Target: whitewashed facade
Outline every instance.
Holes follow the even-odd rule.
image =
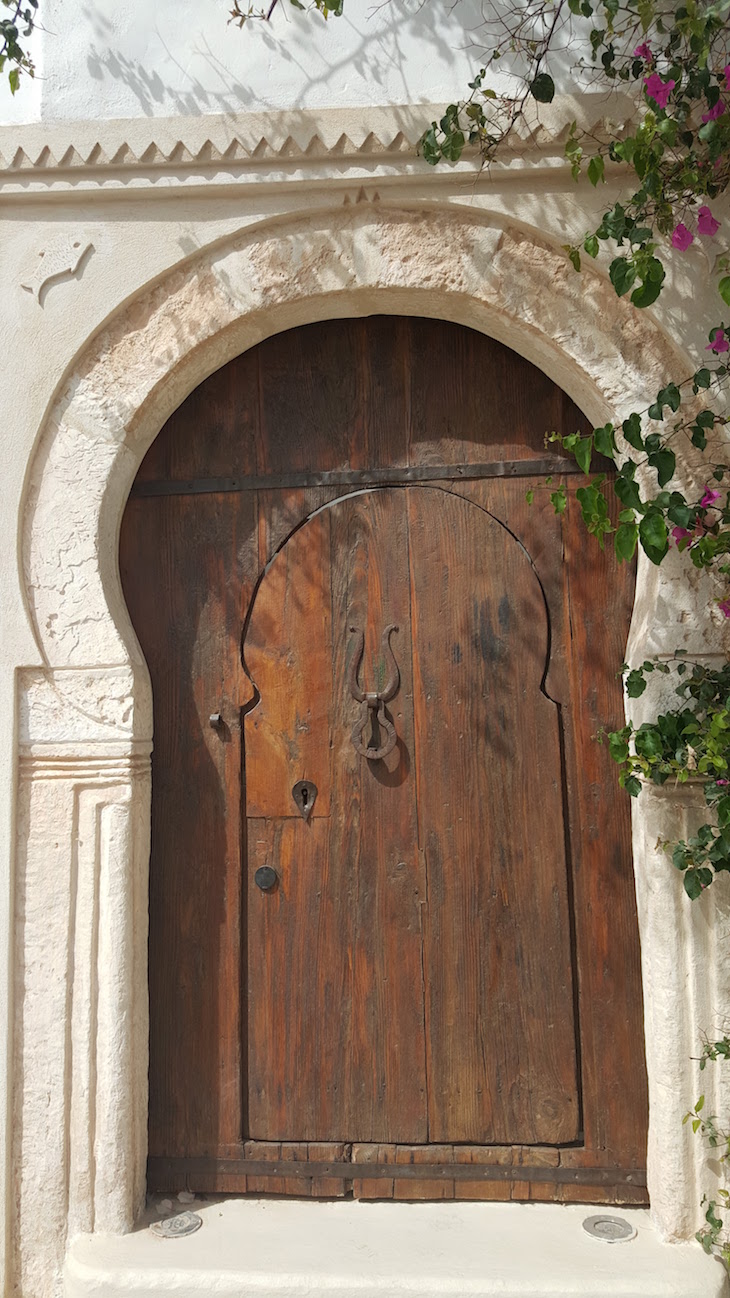
[[[600,192],[573,183],[562,155],[561,132],[572,118],[601,130],[606,115],[630,117],[632,104],[567,90],[527,126],[506,158],[486,175],[473,159],[432,171],[416,154],[417,141],[438,108],[462,91],[479,57],[466,47],[480,6],[370,5],[352,0],[339,23],[286,10],[242,33],[227,24],[227,6],[210,0],[80,4],[75,0],[40,0],[44,31],[35,37],[38,77],[0,105],[0,216],[4,274],[0,318],[4,364],[0,654],[0,945],[0,1128],[6,1291],[28,1298],[114,1290],[110,1279],[96,1280],[87,1236],[130,1232],[143,1204],[146,1126],[146,890],[152,725],[148,674],[126,612],[118,576],[117,537],[125,500],[143,455],[168,416],[205,376],[251,345],[293,325],[339,316],[392,312],[450,319],[484,331],[547,371],[597,424],[651,401],[660,385],[699,365],[714,314],[712,298],[696,288],[713,270],[699,246],[671,262],[670,283],[656,309],[639,314],[617,298],[600,266],[575,276],[560,245],[579,239],[622,180],[617,172]],[[696,792],[646,792],[635,807],[634,848],[642,948],[650,1099],[649,1184],[654,1232],[661,1239],[686,1242],[701,1222],[700,1198],[717,1186],[717,1174],[680,1120],[702,1088],[713,1111],[728,1110],[720,1071],[697,1073],[698,1033],[724,1027],[730,1002],[730,904],[722,881],[691,908],[657,840],[681,834],[698,808]],[[637,660],[681,647],[710,661],[724,657],[728,643],[709,582],[674,560],[655,570],[641,558],[629,656]],[[683,1288],[654,1288],[626,1263],[629,1288],[589,1288],[595,1278],[577,1268],[576,1292],[724,1294],[722,1268],[679,1242],[668,1269]],[[128,1292],[156,1292],[160,1286],[142,1256]],[[479,1207],[503,1230],[500,1204]],[[178,1293],[196,1291],[177,1276]]]

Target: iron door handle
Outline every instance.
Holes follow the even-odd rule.
[[[396,746],[397,738],[394,725],[385,712],[385,704],[395,696],[400,684],[399,669],[390,642],[391,633],[399,631],[395,624],[390,624],[384,629],[381,639],[381,649],[390,673],[382,691],[365,692],[359,684],[358,675],[364,652],[364,633],[351,626],[350,630],[357,637],[349,668],[348,685],[353,698],[361,704],[360,715],[351,735],[353,745],[358,753],[370,760],[379,760],[388,755]],[[371,727],[371,742],[376,728],[384,730],[386,737],[384,743],[367,745],[362,738],[369,723]]]

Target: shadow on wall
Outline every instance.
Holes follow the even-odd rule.
[[[211,7],[208,25],[202,5],[186,36],[180,37],[177,23],[172,36],[164,8],[154,27],[128,21],[125,29],[95,8],[85,7],[82,11],[92,38],[86,54],[86,65],[93,82],[119,83],[130,90],[145,115],[195,115],[316,106],[328,102],[427,102],[464,92],[468,73],[477,65],[488,42],[480,0],[464,0],[457,6],[426,5],[422,0],[394,0],[371,6],[360,3],[356,15],[330,20],[326,29],[320,14],[301,14],[286,0],[280,0],[271,23],[253,22],[243,30],[228,25],[227,6]]]

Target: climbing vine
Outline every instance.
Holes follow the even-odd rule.
[[[730,1269],[730,1239],[720,1212],[730,1210],[730,1190],[726,1187],[718,1187],[716,1199],[702,1199],[705,1210],[705,1225],[698,1231],[696,1236],[706,1253],[721,1257],[726,1266]],[[716,1161],[725,1166],[730,1159],[730,1131],[725,1123],[715,1115],[705,1112],[705,1094],[698,1098],[693,1109],[684,1116],[684,1124],[691,1123],[692,1130],[703,1139]],[[702,1072],[710,1062],[730,1061],[730,1038],[724,1034],[719,1040],[712,1041],[706,1038],[703,1042],[699,1065]]]
[[[620,783],[634,797],[641,792],[643,779],[661,785],[672,779],[680,785],[693,778],[704,782],[705,801],[715,814],[716,824],[704,824],[690,839],[668,845],[674,865],[682,872],[685,890],[691,899],[696,899],[713,880],[717,872],[727,869],[730,853],[730,664],[718,669],[687,661],[680,654],[672,661],[646,661],[638,668],[624,668],[626,688],[630,699],[643,695],[649,674],[674,672],[678,682],[674,688],[681,701],[681,705],[635,727],[631,721],[622,729],[607,735],[611,755],[621,768]]]
[[[11,92],[15,94],[19,86],[21,74],[34,76],[34,66],[29,54],[23,43],[33,32],[37,19],[38,0],[2,0],[2,6],[9,11],[9,15],[0,17],[0,73],[7,72]]]

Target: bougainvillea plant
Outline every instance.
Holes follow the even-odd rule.
[[[682,872],[685,891],[693,901],[709,886],[716,874],[730,869],[730,664],[718,669],[687,661],[680,654],[672,661],[646,661],[638,668],[624,668],[626,688],[630,699],[643,695],[649,674],[675,672],[678,682],[675,689],[682,705],[636,727],[632,722],[607,736],[611,755],[621,767],[620,782],[633,797],[641,792],[643,779],[662,786],[670,779],[681,784],[693,779],[703,781],[705,800],[714,813],[715,823],[704,824],[688,839],[668,845],[674,865]]]
[[[601,140],[570,124],[564,149],[575,180],[584,173],[595,188],[604,183],[611,164],[620,164],[631,178],[621,202],[614,202],[578,246],[566,245],[565,252],[578,272],[584,257],[603,260],[615,292],[642,310],[658,300],[666,279],[664,258],[668,245],[678,257],[699,241],[716,260],[718,320],[709,331],[704,364],[663,387],[649,406],[630,413],[618,429],[611,422],[589,434],[550,435],[574,455],[589,481],[576,493],[586,527],[603,546],[610,535],[619,560],[630,560],[639,546],[655,565],[675,549],[698,568],[717,572],[724,586],[716,601],[719,613],[730,619],[730,460],[722,430],[727,421],[720,399],[730,374],[730,327],[722,310],[730,305],[730,266],[726,257],[714,256],[713,243],[722,228],[716,205],[730,181],[730,2],[674,4],[581,0],[519,6],[469,87],[470,95],[433,123],[420,142],[424,158],[431,164],[457,161],[468,146],[477,146],[486,164],[496,159],[532,101],[551,103],[556,90],[549,66],[556,39],[567,23],[581,29],[595,79],[604,86],[633,90],[637,108],[633,122],[613,138]],[[720,872],[730,869],[730,800],[723,791],[730,751],[730,728],[726,725],[730,680],[726,669],[715,673],[682,665],[690,673],[678,686],[684,705],[636,729],[631,725],[609,737],[610,751],[622,767],[621,783],[636,797],[645,778],[658,782],[708,774],[704,795],[713,815],[689,841],[666,845],[692,899],[698,897]],[[490,72],[503,59],[523,60],[518,92],[499,97],[489,84]],[[695,488],[676,480],[677,449],[684,444],[695,464]],[[650,664],[626,677],[629,698],[643,692]],[[613,459],[617,473],[590,476],[594,453]],[[565,490],[552,491],[553,504],[560,513],[567,505]],[[609,492],[615,492],[621,506],[614,524],[609,507]]]

